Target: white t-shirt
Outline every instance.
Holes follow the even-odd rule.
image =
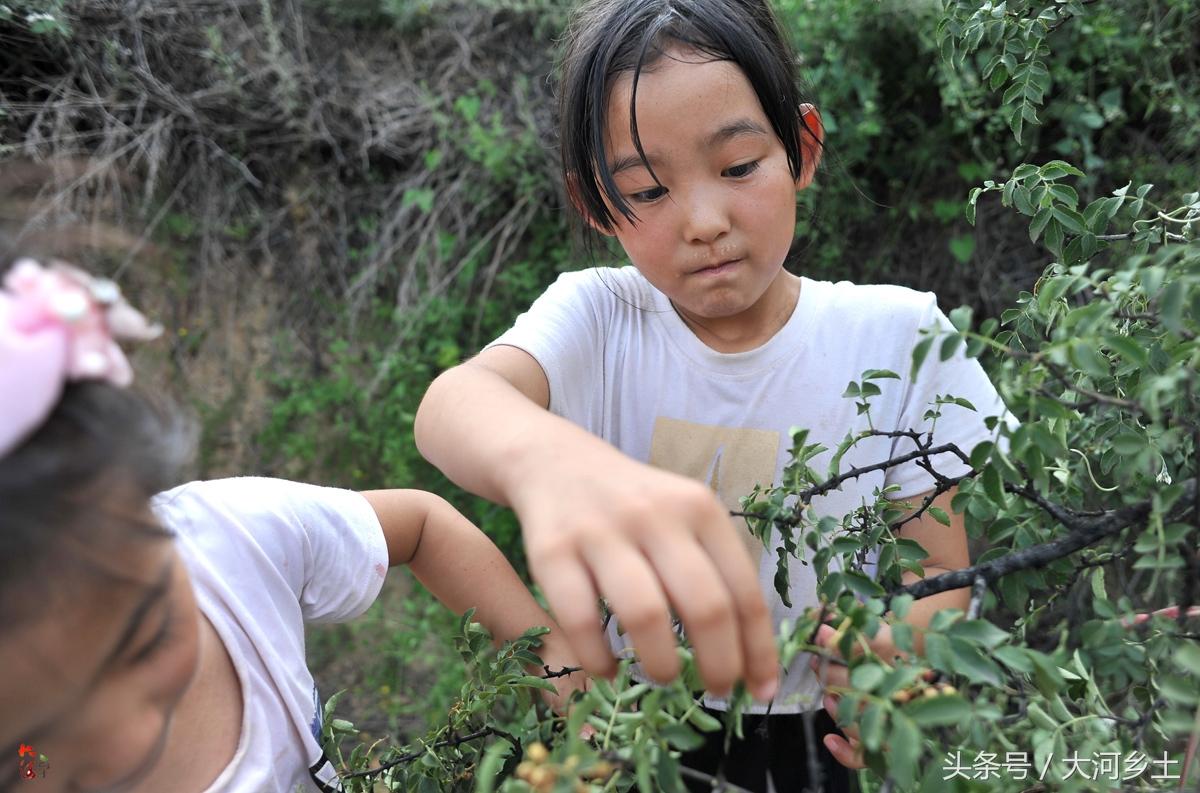
[[[936,395],[950,393],[973,402],[978,413],[954,405],[942,408],[934,443],[954,443],[968,453],[979,441],[992,437],[982,418],[1004,413],[1002,402],[976,360],[959,355],[940,363],[936,344],[914,382],[910,380],[911,354],[921,329],[937,323],[950,327],[932,295],[900,287],[831,283],[803,278],[797,307],[784,327],[761,347],[723,355],[704,345],[684,323],[666,298],[633,268],[599,268],[563,274],[493,345],[511,345],[526,351],[540,363],[549,381],[549,409],[609,442],[632,458],[707,482],[732,510],[756,485],[778,483],[791,446],[791,427],[809,428],[808,443],[818,442],[829,448],[810,463],[817,472],[824,471],[845,434],[869,428],[843,391],[867,369],[889,369],[901,377],[875,381],[883,393],[872,399],[871,418],[877,430],[929,429],[923,416]],[[911,497],[934,489],[934,479],[913,462],[882,472],[871,472],[812,502],[818,514],[840,517],[873,500],[874,489],[896,483],[900,488],[893,498]],[[772,607],[775,626],[817,604],[814,570],[794,559],[790,563],[791,609],[774,593],[775,549],[767,550],[747,532],[743,534],[753,558],[758,559],[761,585]],[[801,654],[786,673],[772,713],[789,713],[819,708],[820,687],[809,667],[807,654]],[[873,438],[859,444],[842,459],[842,470],[883,461],[916,447],[910,441]],[[968,468],[951,454],[932,458],[937,471],[949,477],[964,473]],[[617,651],[626,643],[612,628],[609,639]],[[720,708],[726,703],[706,697],[707,704]]]
[[[390,562],[380,523],[368,502],[356,492],[270,479],[248,477],[186,484],[155,496],[151,506],[163,525],[177,533],[176,544],[190,574],[198,606],[212,623],[228,651],[240,681],[244,704],[241,735],[234,758],[209,788],[207,793],[318,792],[309,767],[321,781],[339,790],[331,764],[325,763],[318,741],[323,709],[305,660],[304,622],[341,622],[360,615],[378,596]]]

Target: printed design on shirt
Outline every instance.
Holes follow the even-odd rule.
[[[750,493],[756,484],[769,485],[774,481],[780,445],[780,435],[777,431],[746,428],[734,428],[702,424],[658,416],[655,421],[651,442],[649,463],[658,468],[680,474],[707,483],[725,506],[732,510],[740,510],[740,499]],[[743,529],[741,536],[753,560],[758,563],[764,551],[763,545],[747,529],[743,519],[737,523]]]

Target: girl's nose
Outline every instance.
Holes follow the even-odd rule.
[[[685,219],[684,234],[688,242],[711,243],[717,241],[729,231],[731,226],[729,214],[724,204],[713,191],[694,190],[689,194],[683,207]]]

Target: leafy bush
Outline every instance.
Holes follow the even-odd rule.
[[[413,485],[446,493],[521,564],[512,514],[456,492],[419,457],[412,443],[411,418],[428,380],[496,335],[558,272],[587,264],[570,247],[552,143],[551,42],[573,0],[369,0],[198,4],[0,0],[0,34],[8,67],[0,77],[0,156],[94,158],[60,205],[82,217],[113,207],[132,228],[179,251],[170,270],[173,372],[207,420],[206,471],[254,470],[358,487]],[[1194,326],[1191,208],[1200,138],[1200,5],[1195,0],[948,2],[893,0],[775,0],[802,57],[802,72],[831,130],[824,172],[802,198],[798,268],[812,277],[905,283],[972,307],[981,324],[963,325],[964,341],[980,350],[1029,430],[1011,439],[1011,457],[1077,512],[1114,508],[1118,497],[1136,502],[1194,476],[1194,441],[1167,420],[1191,405],[1179,402]],[[1102,590],[1115,613],[1143,614],[1169,602],[1167,586],[1183,585],[1197,537],[1160,502],[1161,532],[1082,550],[1087,566],[1064,588],[1064,562],[999,578],[978,608],[1002,630],[1041,641],[1027,657],[995,645],[1003,682],[1015,679],[1006,658],[1071,682],[1061,711],[1046,700],[1030,700],[1068,735],[1106,723],[1126,729],[1125,694],[1151,705],[1195,681],[1167,652],[1172,625],[1156,617],[1127,630],[1105,615],[1065,621],[1068,643],[1060,647],[1054,616]],[[1035,546],[1062,530],[1027,512],[1003,458],[981,457],[980,486],[964,481],[962,505],[990,556]],[[418,643],[387,635],[380,663],[363,671],[376,692],[397,663],[446,672],[419,685],[470,698],[449,642]],[[679,707],[635,738],[642,765],[671,778],[667,730],[690,708],[677,690]],[[370,631],[325,634],[313,642],[316,667],[391,631],[380,606],[367,619]],[[260,358],[228,362],[238,387],[213,395],[212,363],[264,327],[274,332]],[[1019,699],[1000,700],[997,689],[969,689],[981,715],[1002,711],[1006,740],[1030,729]],[[420,732],[415,692],[391,690],[382,709],[402,741]],[[445,634],[452,622],[414,589],[402,631]],[[1060,418],[1042,389],[1064,385],[1058,374],[1094,393]],[[894,709],[882,708],[872,729],[899,730],[900,746],[924,746]],[[1095,659],[1113,666],[1096,680],[1113,717],[1085,708]],[[516,787],[516,752],[498,746],[490,757],[502,783]],[[1174,704],[1140,724],[1157,741],[1179,718]],[[940,625],[953,651],[962,637],[995,640],[988,630]],[[556,770],[583,747],[558,737],[552,751]],[[871,613],[846,609],[847,636],[874,624]],[[1131,411],[1144,398],[1179,410],[1153,417]],[[617,787],[640,778],[612,759]],[[1165,567],[1132,569],[1134,553]],[[807,638],[797,625],[789,648]],[[637,736],[637,720],[617,719]]]

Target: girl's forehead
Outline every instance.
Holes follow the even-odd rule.
[[[605,137],[610,156],[624,146],[633,147],[631,122],[635,121],[642,144],[649,149],[652,142],[648,138],[657,134],[667,143],[694,138],[706,142],[733,120],[755,121],[761,126],[768,123],[756,93],[740,67],[735,62],[714,59],[692,51],[671,52],[654,63],[656,68],[638,75],[635,98],[633,72],[625,72],[615,78],[609,94],[605,123]]]

